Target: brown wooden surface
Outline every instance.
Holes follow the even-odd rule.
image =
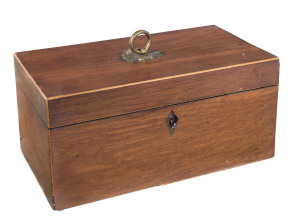
[[[151,49],[156,49],[163,52],[164,56],[156,60],[139,63],[131,63],[123,62],[120,58],[122,51],[128,49],[128,38],[119,39],[55,48],[17,53],[16,57],[23,65],[46,98],[46,108],[48,104],[48,127],[55,127],[147,109],[154,108],[187,101],[249,89],[274,85],[278,84],[278,58],[254,46],[215,26],[203,27],[162,33],[152,34],[153,40]],[[36,111],[43,113],[41,117],[45,120],[44,108]],[[142,44],[138,38],[136,44]]]
[[[49,131],[44,124],[34,109],[32,105],[26,97],[21,89],[17,83],[18,110],[21,148],[25,158],[30,166],[39,183],[45,194],[47,199],[52,207],[54,209],[54,200],[52,188],[51,159],[49,158],[51,157],[49,149]]]
[[[177,78],[164,80],[136,85],[127,86],[103,91],[96,92],[55,99],[48,101],[49,109],[50,127],[54,127],[61,126],[123,114],[148,109],[171,105],[194,100],[252,89],[278,84],[279,64],[278,60],[261,63],[253,64],[245,66],[235,67],[224,70],[220,70],[212,72],[208,75],[202,74],[192,75],[188,75]]]
[[[274,153],[274,143],[278,86],[266,88],[218,97],[136,113],[74,125],[59,128],[51,129],[51,135],[56,209],[62,209],[157,185],[165,184],[208,173],[272,157]],[[178,117],[179,121],[173,136],[170,135],[166,120],[172,109]]]
[[[164,56],[156,60],[139,63],[129,63],[121,61],[120,56],[128,47],[128,38],[19,53],[15,53],[15,63],[19,113],[21,145],[23,153],[40,184],[53,209],[62,209],[157,185],[164,184],[239,165],[272,157],[274,153],[274,146],[279,67],[278,58],[246,42],[215,26],[204,27],[154,34],[152,48],[163,52]],[[172,137],[167,124],[167,118],[172,109],[179,118],[179,123]],[[136,43],[142,45],[141,38]]]
[[[246,42],[215,26],[205,27],[153,34],[152,49],[156,49],[166,53],[160,59],[143,63],[128,63],[121,61],[120,57],[123,50],[128,49],[128,38],[124,38],[70,46],[17,53],[18,57],[33,78],[38,84],[47,97],[56,97],[62,95],[72,94],[80,92],[106,88],[123,85],[171,76],[200,71],[267,59],[276,58],[276,57]]]
[[[47,104],[46,98],[41,91],[30,75],[28,73],[26,69],[18,59],[17,57],[14,57],[15,71],[16,82],[17,84],[22,90],[30,101],[30,102],[36,111],[37,111],[38,115],[47,126],[48,126],[48,122],[47,113],[48,113],[46,104]]]

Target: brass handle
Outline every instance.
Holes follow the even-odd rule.
[[[152,38],[149,32],[145,30],[139,30],[137,31],[130,37],[129,42],[129,46],[132,51],[133,52],[137,54],[146,54],[147,50],[150,48],[152,40]],[[148,40],[146,45],[145,48],[141,49],[136,49],[134,46],[134,41],[137,36],[141,34],[145,34]]]

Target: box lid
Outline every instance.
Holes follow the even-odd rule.
[[[162,57],[148,61],[131,63],[122,60],[121,56],[128,47],[129,38],[125,38],[68,46],[16,53],[15,56],[16,80],[48,128],[52,128],[130,113],[140,111],[211,97],[269,86],[278,85],[279,62],[277,57],[246,42],[216,26],[207,26],[196,28],[153,34],[151,49],[158,50],[163,53]],[[141,44],[143,39],[137,36],[136,43]]]

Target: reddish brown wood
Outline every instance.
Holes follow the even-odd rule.
[[[41,91],[37,85],[24,67],[20,62],[17,57],[14,57],[15,71],[16,82],[18,85],[26,95],[26,97],[30,99],[30,102],[40,117],[46,125],[48,125],[48,121],[47,114],[48,113],[46,104],[47,104],[46,98]]]
[[[254,46],[215,26],[197,28],[154,34],[153,38],[152,49],[157,49],[163,52],[164,56],[156,60],[139,63],[128,63],[121,60],[120,56],[124,50],[128,48],[128,38],[40,50],[17,53],[16,58],[26,69],[47,99],[45,108],[49,103],[47,115],[43,109],[37,110],[43,119],[49,117],[47,125],[51,128],[147,109],[208,97],[278,84],[278,58]]]
[[[151,48],[159,50],[165,53],[164,57],[154,61],[150,61],[143,63],[127,63],[120,60],[120,56],[123,50],[128,49],[128,38],[124,38],[70,46],[17,53],[18,57],[33,78],[38,84],[47,97],[53,97],[115,86],[124,85],[131,83],[200,71],[268,59],[276,58],[276,56],[270,54],[246,42],[215,26],[204,27],[161,33],[152,35],[153,39]]]
[[[56,209],[62,209],[157,185],[165,184],[208,173],[272,157],[274,153],[274,143],[278,86],[261,89],[207,99],[184,104],[145,111],[122,116],[58,128],[51,129],[51,139],[53,155],[54,189],[55,193]],[[173,136],[170,135],[166,120],[172,109],[178,117],[179,121]]]
[[[51,161],[49,135],[49,131],[44,124],[40,118],[32,105],[24,94],[18,84],[17,87],[18,110],[19,118],[19,125],[21,148],[23,153],[34,174],[45,194],[47,199],[54,210],[54,196],[52,186],[52,178]]]
[[[178,78],[170,79],[123,87],[102,91],[72,96],[49,100],[49,110],[50,126],[53,127],[72,124],[107,117],[153,108],[185,102],[199,99],[209,97],[231,93],[268,86],[275,85],[278,83],[278,72],[279,62],[276,60],[266,62],[211,72],[207,75],[202,73],[195,75],[188,75]]]
[[[97,200],[145,188],[168,183],[227,168],[272,157],[274,153],[274,147],[279,66],[278,58],[250,44],[215,26],[197,28],[154,34],[152,48],[163,52],[164,56],[156,60],[138,63],[123,62],[120,58],[122,51],[128,48],[128,38],[26,52],[15,53],[15,63],[20,127],[21,147],[26,158],[53,209],[62,209]],[[172,109],[180,119],[173,135],[170,134],[167,118]],[[142,45],[141,39],[137,38],[137,45]]]

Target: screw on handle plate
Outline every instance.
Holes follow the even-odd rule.
[[[145,30],[140,30],[136,31],[130,38],[129,41],[129,46],[132,52],[134,52],[134,53],[143,55],[146,54],[147,50],[150,48],[152,40],[152,38],[149,32]],[[147,45],[146,43],[145,48],[141,49],[136,49],[134,46],[134,41],[136,37],[140,35],[141,34],[145,34],[147,38]]]

